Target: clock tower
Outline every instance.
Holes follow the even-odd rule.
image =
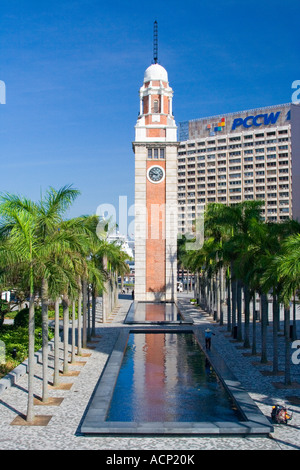
[[[140,110],[135,129],[135,140],[132,145],[135,155],[135,300],[140,301],[176,301],[177,291],[177,151],[178,147],[177,136],[177,130],[172,111],[173,90],[169,85],[167,71],[156,61],[145,70],[143,84],[140,90]]]

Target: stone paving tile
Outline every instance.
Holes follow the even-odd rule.
[[[271,437],[202,437],[193,436],[175,437],[137,437],[133,436],[123,437],[113,437],[109,436],[89,437],[80,434],[80,425],[90,399],[121,328],[125,326],[123,322],[131,302],[129,298],[119,300],[120,308],[109,324],[97,323],[97,335],[101,335],[98,342],[92,344],[96,348],[85,351],[91,353],[90,357],[75,358],[86,362],[84,366],[69,365],[70,370],[80,370],[80,375],[71,377],[60,376],[60,381],[72,384],[71,390],[56,390],[49,388],[49,396],[64,398],[59,406],[35,406],[36,415],[52,416],[47,426],[16,426],[11,424],[18,414],[25,414],[27,403],[27,375],[21,377],[16,384],[0,395],[0,450],[16,449],[83,450],[168,450],[172,451],[187,450],[296,450],[300,450],[300,405],[289,405],[294,413],[292,422],[287,425],[275,425],[275,430]],[[208,324],[213,325],[214,331],[213,344],[222,355],[234,374],[265,415],[269,417],[272,404],[277,402],[282,403],[288,395],[300,398],[300,389],[277,389],[271,384],[275,381],[283,381],[282,377],[275,378],[262,375],[260,371],[271,367],[252,364],[254,358],[243,356],[244,349],[237,349],[239,345],[227,337],[226,329],[215,325],[207,315],[203,315],[199,308],[191,308],[186,297],[182,295],[181,302],[193,317],[196,328],[205,329]],[[35,392],[38,397],[42,389],[42,365],[38,363],[35,367]],[[299,365],[292,368],[292,381],[299,381]],[[49,381],[52,381],[53,367],[50,352],[49,371]]]

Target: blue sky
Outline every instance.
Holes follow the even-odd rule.
[[[6,84],[6,105],[0,105],[0,125],[1,191],[22,194],[35,200],[50,186],[57,188],[70,183],[82,193],[70,211],[69,216],[95,213],[98,205],[106,203],[118,205],[118,196],[128,196],[128,208],[134,201],[134,156],[131,143],[134,139],[134,127],[139,109],[139,89],[142,84],[145,69],[151,64],[153,52],[153,21],[158,20],[159,61],[168,71],[170,86],[174,89],[173,111],[177,122],[196,118],[282,103],[291,102],[292,82],[300,78],[299,20],[300,14],[300,0],[268,0],[243,2],[234,0],[162,1],[143,2],[133,1],[57,0],[47,1],[13,0],[6,2],[2,0],[0,22],[0,79]]]

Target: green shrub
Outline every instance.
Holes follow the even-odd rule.
[[[29,308],[25,308],[21,310],[20,310],[15,317],[14,322],[14,326],[17,327],[28,327],[29,312]],[[39,308],[35,308],[35,325],[36,327],[40,327],[42,326],[42,322],[41,309]]]
[[[24,361],[28,356],[28,327],[17,327],[14,325],[3,325],[0,331],[0,340],[4,342],[5,346],[5,364],[0,365],[0,377],[6,374],[11,370]],[[35,351],[39,350],[42,346],[42,339],[41,328],[37,327],[35,330]],[[49,330],[49,339],[53,338],[53,333]],[[16,350],[16,356],[14,359],[13,354],[14,347]]]

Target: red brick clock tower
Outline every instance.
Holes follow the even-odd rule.
[[[140,301],[175,301],[177,289],[177,150],[178,146],[177,137],[177,129],[172,112],[172,104],[173,90],[169,87],[167,71],[158,63],[154,63],[145,70],[143,85],[140,89],[140,112],[135,128],[135,140],[132,145],[135,155],[135,300]]]

